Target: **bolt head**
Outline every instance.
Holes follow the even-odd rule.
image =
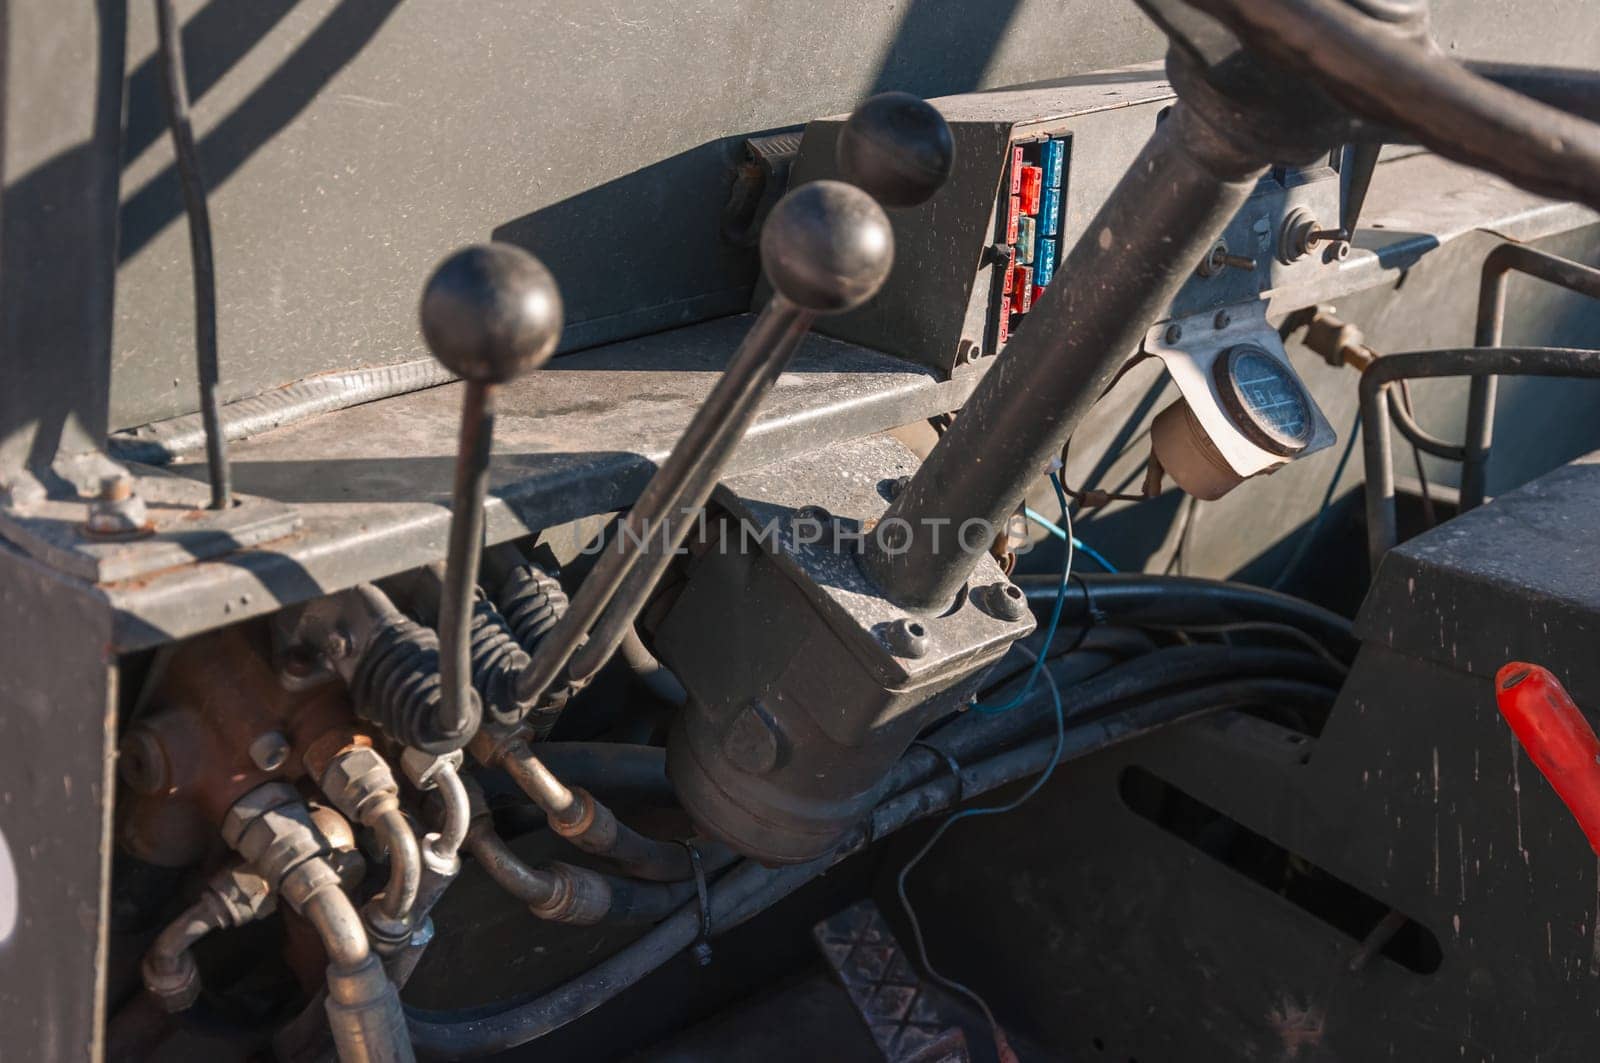
[[[984,603],[990,613],[1001,619],[1012,621],[1020,621],[1028,615],[1029,609],[1025,593],[1016,585],[1008,581],[1002,581],[989,585],[984,596]]]
[[[723,737],[722,752],[740,770],[757,775],[769,773],[777,766],[782,748],[781,733],[777,723],[759,703],[753,702],[742,708],[729,724]]]
[[[275,772],[287,762],[292,751],[292,744],[285,735],[277,731],[268,731],[255,739],[247,749],[252,762],[262,771]]]
[[[854,111],[841,130],[836,149],[837,168],[846,180],[864,189],[887,207],[909,207],[925,202],[939,190],[951,174],[955,157],[955,142],[948,124],[936,108],[923,99],[904,92],[886,92],[870,98]]]
[[[170,772],[163,747],[159,739],[147,726],[135,725],[125,735],[119,747],[117,765],[119,777],[134,792],[142,794],[155,794],[170,786]]]
[[[810,182],[788,193],[775,205],[761,233],[761,257],[766,276],[776,291],[795,305],[818,314],[836,314],[852,309],[875,295],[885,280],[893,263],[894,240],[888,219],[876,202],[860,189],[836,180]]]
[[[1179,325],[1174,323],[1169,325],[1165,332],[1165,342],[1169,344],[1177,344],[1183,339],[1183,328]]]
[[[926,625],[921,621],[913,618],[902,617],[888,626],[886,634],[889,647],[897,656],[916,660],[926,655],[930,647],[930,639]]]
[[[448,369],[465,379],[481,383],[503,383],[547,361],[554,351],[563,325],[563,303],[554,278],[540,261],[521,249],[501,242],[471,246],[455,253],[438,266],[424,288],[420,311],[422,333],[432,353]]]

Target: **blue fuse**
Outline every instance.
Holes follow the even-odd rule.
[[[1060,218],[1061,193],[1058,188],[1045,188],[1042,194],[1039,218],[1039,231],[1042,235],[1053,236],[1058,235]]]
[[[1042,287],[1049,284],[1053,277],[1056,261],[1056,241],[1041,236],[1038,240],[1034,257],[1034,275],[1033,280],[1036,285]]]
[[[1042,155],[1045,183],[1048,188],[1058,188],[1062,187],[1065,152],[1065,140],[1055,139],[1044,143]]]

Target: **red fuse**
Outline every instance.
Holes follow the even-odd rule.
[[[1009,199],[1006,243],[1015,244],[1018,238],[1019,200],[1018,195],[1011,195]]]
[[[1003,276],[1003,295],[1010,296],[1014,289],[1015,274],[1014,255],[1005,269]]]
[[[1010,329],[1009,324],[1010,313],[1008,305],[1002,305],[1001,311],[999,317],[997,336],[997,345],[1003,345],[1008,342]]]
[[[1040,167],[1024,165],[1021,169],[1020,205],[1022,214],[1037,215],[1040,205],[1040,201],[1043,184],[1043,172]]]
[[[1026,314],[1031,308],[1033,299],[1032,268],[1027,266],[1017,266],[1015,270],[1017,275],[1012,296],[1012,308],[1014,312]]]
[[[1032,302],[1037,303],[1042,297],[1045,290],[1043,286],[1038,285],[1034,285],[1032,291]]]
[[[1010,173],[1011,179],[1010,194],[1014,196],[1019,195],[1021,188],[1023,161],[1023,150],[1021,146],[1014,146]]]

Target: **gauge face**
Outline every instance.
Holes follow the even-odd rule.
[[[1300,384],[1285,365],[1257,346],[1243,343],[1230,349],[1217,358],[1213,367],[1217,389],[1225,410],[1240,430],[1257,445],[1276,454],[1291,456],[1303,450],[1310,441],[1314,428],[1309,401]]]

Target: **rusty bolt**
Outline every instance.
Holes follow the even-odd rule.
[[[89,502],[85,528],[90,535],[102,538],[131,538],[147,534],[152,530],[145,502],[134,492],[132,479],[125,474],[102,477],[98,496]]]

